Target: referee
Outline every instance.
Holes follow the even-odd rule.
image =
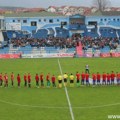
[[[74,87],[74,76],[71,72],[70,78],[69,76],[70,80],[70,87]]]
[[[85,73],[88,73],[89,75],[89,67],[88,63],[85,67]]]
[[[66,72],[63,76],[64,82],[64,86],[67,86],[67,82],[68,76]]]
[[[62,76],[60,74],[58,77],[58,87],[61,88],[62,88]]]

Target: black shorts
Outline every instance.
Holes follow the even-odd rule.
[[[70,83],[74,83],[74,80],[70,80]]]
[[[36,84],[39,84],[39,81],[36,81]]]
[[[62,80],[60,80],[57,82],[62,83]]]
[[[81,81],[77,80],[77,84],[78,83]]]
[[[43,80],[41,80],[41,83],[43,83]]]
[[[65,84],[67,81],[67,79],[65,77],[64,80]]]

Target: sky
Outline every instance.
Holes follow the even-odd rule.
[[[67,5],[72,6],[70,5],[75,6],[92,6],[93,0],[0,0],[0,6],[15,6],[31,8],[36,7],[40,7],[47,8],[49,6],[60,6]],[[111,4],[111,6],[115,6],[120,7],[120,0],[110,0]]]

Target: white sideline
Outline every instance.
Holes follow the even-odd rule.
[[[72,120],[75,120],[72,108],[70,100],[67,89],[66,85],[64,88],[65,88],[65,91],[68,103],[71,116]],[[58,58],[58,63],[61,75],[63,76],[63,74],[61,66],[59,59]]]

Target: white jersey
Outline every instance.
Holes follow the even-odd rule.
[[[88,69],[89,69],[89,65],[86,65],[85,68]]]

